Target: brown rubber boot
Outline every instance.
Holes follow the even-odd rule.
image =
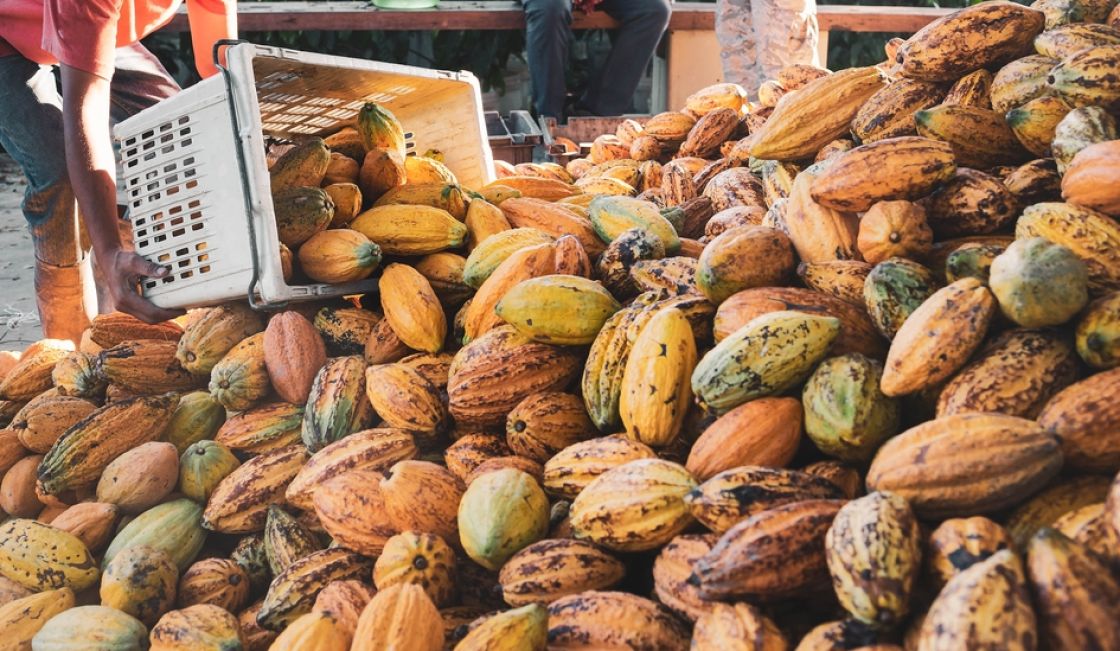
[[[90,264],[88,259],[76,265],[62,267],[36,261],[35,276],[36,296],[43,334],[47,338],[72,340],[76,345],[80,343],[83,331],[89,326],[91,317],[97,312],[97,304]]]

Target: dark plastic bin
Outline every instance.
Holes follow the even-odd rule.
[[[489,142],[494,160],[504,161],[514,165],[533,162],[533,149],[542,143],[543,139],[541,130],[528,111],[516,110],[503,117],[498,112],[490,111],[484,113]]]

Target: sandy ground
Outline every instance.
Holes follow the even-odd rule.
[[[31,243],[20,208],[25,184],[21,171],[12,159],[4,154],[0,154],[0,349],[21,350],[42,336],[34,298],[33,253]]]

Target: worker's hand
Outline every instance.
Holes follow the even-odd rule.
[[[137,293],[137,286],[143,277],[162,278],[171,273],[169,268],[151,262],[132,251],[117,248],[107,259],[98,261],[116,310],[128,313],[148,323],[156,323],[174,318],[182,314],[182,311],[164,309],[156,306]]]

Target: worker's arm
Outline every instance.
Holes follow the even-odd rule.
[[[220,40],[237,38],[237,10],[235,0],[188,0],[188,18],[191,31],[196,68],[203,78],[211,76],[218,71],[213,60],[213,45]]]
[[[70,180],[103,277],[117,310],[123,311],[149,322],[157,322],[178,316],[178,312],[158,308],[136,293],[135,288],[141,276],[164,277],[169,270],[123,248],[118,229],[114,154],[111,142],[110,125],[110,81],[103,77],[63,64],[61,69],[67,166]]]

